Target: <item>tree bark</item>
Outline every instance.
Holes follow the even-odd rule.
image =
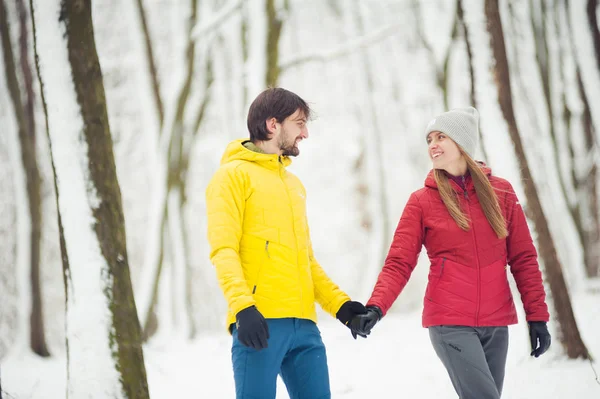
[[[579,96],[584,106],[580,116],[583,129],[583,139],[587,150],[585,154],[576,153],[574,143],[582,131],[578,129],[574,131],[570,125],[572,114],[568,106],[567,97],[563,94],[563,117],[567,131],[570,161],[571,165],[571,178],[573,182],[576,201],[573,210],[576,227],[583,248],[585,269],[587,277],[596,277],[600,275],[600,213],[598,199],[599,192],[598,181],[598,163],[597,158],[594,154],[599,150],[591,107],[588,98],[587,90],[593,90],[583,84],[582,67],[576,56],[574,32],[569,14],[569,2],[565,1],[559,10],[556,3],[554,11],[556,17],[562,12],[566,14],[566,24],[555,18],[557,29],[561,28],[564,35],[568,35],[570,46],[570,52],[574,59],[575,65],[575,77]],[[598,51],[596,40],[596,34],[592,28],[592,34],[595,47]],[[595,24],[596,20],[588,15],[591,24]],[[583,162],[586,167],[582,168],[578,167]],[[565,69],[560,63],[561,72]],[[588,13],[590,10],[590,2],[588,2]],[[596,58],[600,55],[596,52]]]
[[[598,198],[598,165],[595,157],[592,156],[593,152],[597,151],[595,139],[595,132],[590,109],[590,105],[585,90],[579,68],[577,68],[577,78],[578,88],[584,107],[581,117],[582,121],[585,144],[590,153],[586,154],[587,158],[591,164],[587,175],[574,179],[578,196],[578,202],[583,202],[576,207],[579,225],[578,228],[581,232],[584,251],[584,260],[587,277],[598,277],[600,274],[600,212]],[[585,205],[588,208],[586,214],[589,218],[586,224],[582,209]]]
[[[562,269],[541,203],[528,165],[513,109],[509,70],[498,4],[498,0],[485,0],[485,12],[493,56],[495,62],[493,70],[498,91],[498,102],[509,129],[509,133],[515,149],[524,186],[528,207],[538,235],[538,244],[550,287],[558,323],[559,339],[569,358],[580,358],[589,359],[590,355],[582,340],[577,326]]]
[[[25,115],[28,132],[27,138],[23,138],[21,142],[27,141],[28,150],[22,154],[23,162],[26,167],[27,183],[31,221],[31,272],[30,276],[32,300],[30,340],[31,347],[34,352],[45,357],[50,355],[46,345],[42,299],[42,292],[40,280],[40,245],[42,224],[41,205],[41,180],[37,161],[35,119],[34,107],[35,99],[33,88],[33,76],[29,60],[29,46],[27,22],[28,14],[23,0],[17,0],[20,23],[20,36],[21,66],[25,88],[26,99],[25,104]]]
[[[61,247],[65,285],[67,320],[67,397],[105,397],[107,393],[116,398],[149,398],[141,340],[141,330],[137,315],[128,266],[125,229],[120,189],[117,178],[101,71],[96,50],[91,13],[91,0],[55,0],[56,8],[60,8],[58,23],[63,25],[65,41],[55,45],[66,45],[69,67],[75,93],[66,93],[65,101],[77,101],[83,125],[76,139],[87,148],[83,162],[75,163],[81,169],[85,186],[80,188],[77,182],[66,182],[60,177],[73,167],[55,155],[62,145],[74,145],[69,142],[61,143],[69,133],[57,130],[49,121],[61,115],[54,109],[51,114],[45,102],[48,92],[43,83],[44,78],[63,77],[65,73],[51,68],[41,71],[39,61],[37,66],[46,117],[46,124],[51,150],[57,196]],[[79,381],[73,381],[79,376],[86,376],[81,364],[72,358],[83,359],[87,353],[76,352],[76,348],[87,350],[93,347],[98,356],[110,356],[112,365],[101,361],[98,366],[95,358],[85,358],[87,372],[96,372],[98,378],[119,385],[103,387],[105,392],[91,391]],[[91,250],[84,256],[93,258],[89,264],[82,264],[81,259],[71,264],[71,255],[81,257],[78,243],[67,241],[74,236],[65,235],[67,225],[72,233],[80,231],[93,241],[90,245],[99,249],[98,259]],[[81,292],[85,287],[76,286],[76,281],[82,281],[90,273],[98,273],[98,282],[105,297],[99,310],[96,297],[85,302]],[[71,323],[79,324],[83,305],[90,311],[105,310],[109,324],[98,319],[100,326],[89,326],[74,337]],[[80,196],[86,190],[89,202],[74,210],[68,199],[61,198],[62,189],[76,190]],[[30,1],[34,30],[34,47],[37,58],[49,64],[53,56],[47,48],[41,49],[37,46],[36,9]],[[86,233],[75,225],[86,221],[77,221],[70,212],[76,213],[82,209],[90,213],[93,220],[92,231]],[[103,335],[107,348],[98,348],[98,337]],[[52,32],[43,31],[38,36],[53,37]],[[103,327],[108,330],[97,335],[96,330]],[[52,30],[52,25],[44,24],[45,29]],[[58,159],[61,163],[61,168],[56,167]],[[41,14],[38,18],[48,18]]]
[[[0,0],[0,27],[2,38],[6,78],[16,117],[22,160],[25,173],[27,196],[30,220],[30,265],[31,306],[30,313],[30,326],[29,335],[30,345],[33,352],[43,357],[50,356],[46,343],[43,316],[42,297],[40,279],[40,252],[41,216],[40,175],[37,162],[36,149],[36,135],[35,131],[33,79],[29,62],[28,45],[27,14],[23,0],[17,0],[20,28],[19,47],[20,53],[21,69],[25,91],[25,102],[22,101],[10,36],[10,25],[6,11],[4,0]]]
[[[600,31],[598,25],[597,16],[598,0],[588,0],[586,9],[587,13],[590,30],[595,51],[595,57],[598,69],[600,72]]]
[[[577,231],[577,237],[583,250],[585,269],[588,277],[598,276],[600,255],[597,248],[600,243],[600,226],[597,203],[593,198],[597,198],[597,164],[591,153],[595,152],[593,136],[593,125],[585,91],[580,81],[580,74],[578,69],[578,87],[584,107],[582,118],[586,147],[590,151],[583,156],[590,161],[589,174],[583,177],[577,176],[575,164],[572,164],[572,175],[574,187],[568,187],[560,168],[560,150],[553,111],[553,102],[550,79],[550,62],[546,24],[548,11],[543,0],[541,4],[539,26],[533,15],[535,6],[530,0],[531,22],[535,40],[536,60],[542,83],[550,129],[550,134],[554,151],[553,156],[554,163],[558,166],[557,171],[561,192]],[[575,194],[575,199],[571,201],[568,193],[571,189]],[[568,140],[572,142],[573,136],[569,134]]]
[[[283,23],[278,17],[275,4],[275,0],[266,0],[267,28],[267,40],[266,44],[267,48],[266,52],[267,56],[266,85],[268,87],[275,87],[278,83],[280,71],[279,64],[279,41]]]

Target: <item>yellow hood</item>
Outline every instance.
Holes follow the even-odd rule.
[[[259,163],[270,168],[279,168],[278,161],[280,161],[283,166],[287,166],[291,164],[291,159],[287,156],[280,156],[276,154],[268,154],[255,152],[250,150],[242,144],[249,139],[238,139],[229,143],[221,159],[221,166],[236,160],[242,160]]]

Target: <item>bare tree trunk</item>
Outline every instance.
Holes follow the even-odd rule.
[[[17,0],[20,28],[19,46],[21,59],[21,68],[25,90],[26,102],[22,102],[10,37],[10,27],[6,11],[4,0],[0,0],[0,26],[4,51],[6,78],[17,121],[22,160],[26,178],[27,197],[29,206],[30,226],[30,280],[32,300],[31,305],[29,338],[31,349],[40,356],[46,357],[50,355],[46,343],[43,318],[42,297],[40,279],[40,249],[41,215],[40,176],[37,164],[34,107],[33,79],[29,63],[27,19],[27,14],[23,0]]]
[[[598,0],[588,0],[586,9],[587,11],[588,21],[593,42],[595,51],[595,57],[599,71],[600,71],[600,32],[597,18]]]
[[[455,12],[451,35],[451,39],[446,52],[441,68],[437,66],[434,49],[427,39],[425,30],[429,29],[423,20],[420,3],[417,1],[412,3],[413,11],[418,21],[417,24],[417,33],[421,42],[427,51],[430,64],[434,66],[436,75],[436,82],[438,87],[442,92],[444,107],[447,111],[449,109],[448,90],[448,74],[449,62],[455,42],[458,36],[460,2],[457,0],[457,8]]]
[[[158,115],[159,126],[162,127],[164,119],[164,109],[161,96],[159,79],[152,45],[152,41],[145,11],[143,0],[137,0],[136,3],[138,10],[142,30],[143,34],[146,53],[148,65],[152,86],[155,104]]]
[[[196,51],[196,44],[192,37],[192,31],[197,21],[197,4],[195,0],[190,0],[191,11],[188,41],[186,48],[186,70],[185,77],[176,101],[174,115],[172,121],[166,121],[169,125],[164,127],[169,132],[163,132],[160,136],[169,135],[160,139],[168,141],[166,158],[167,172],[167,192],[164,201],[161,227],[161,255],[160,262],[156,268],[155,280],[153,284],[154,290],[149,311],[144,315],[144,339],[150,338],[152,334],[152,329],[156,330],[160,321],[155,312],[155,307],[158,301],[158,290],[161,275],[164,265],[165,243],[169,243],[171,248],[170,259],[172,266],[176,268],[175,262],[173,237],[169,232],[169,222],[172,217],[173,209],[169,213],[168,199],[177,183],[180,173],[177,166],[180,162],[179,155],[179,149],[183,146],[184,123],[183,119],[188,99],[191,93],[195,63]],[[178,315],[182,310],[189,314],[189,309],[174,309],[173,315]],[[173,295],[185,295],[187,294],[173,291]],[[152,320],[156,323],[153,329],[150,324]],[[192,317],[188,314],[184,319],[188,320]]]
[[[584,111],[582,117],[582,121],[584,129],[584,138],[586,147],[590,151],[588,158],[592,164],[589,168],[589,174],[582,179],[577,180],[582,184],[582,197],[584,198],[589,209],[589,218],[584,229],[585,233],[584,240],[586,250],[584,254],[587,277],[596,277],[600,276],[600,212],[599,205],[598,168],[597,157],[591,156],[594,152],[597,154],[600,149],[596,137],[596,130],[592,118],[590,105],[584,87],[580,71],[578,66],[577,72],[578,85],[582,100],[584,104]],[[600,32],[597,18],[598,0],[588,0],[587,7],[587,13],[590,30],[595,51],[595,57],[598,69],[600,72]]]
[[[383,152],[384,143],[383,130],[379,123],[377,112],[376,101],[373,95],[375,89],[373,66],[370,58],[364,49],[359,55],[365,87],[364,92],[366,97],[365,112],[365,118],[368,125],[367,130],[371,131],[371,137],[364,137],[366,169],[369,180],[368,186],[362,189],[374,196],[371,212],[378,214],[376,226],[378,231],[375,236],[378,242],[374,258],[376,267],[373,271],[378,270],[384,262],[391,240],[391,228],[387,193],[385,159]],[[364,35],[366,30],[365,25],[364,5],[357,1],[354,6],[356,11],[354,17],[359,35]]]
[[[509,133],[514,145],[521,173],[528,205],[538,236],[538,243],[540,250],[540,254],[545,266],[546,273],[551,290],[558,321],[559,339],[564,347],[569,358],[580,358],[589,359],[590,355],[581,338],[574,316],[566,284],[554,244],[528,164],[513,110],[509,70],[498,4],[498,0],[485,0],[485,11],[493,55],[495,62],[494,71],[498,92],[498,100],[503,114],[509,129]]]
[[[466,48],[469,64],[470,86],[470,99],[472,107],[478,108],[476,93],[475,89],[476,85],[476,80],[473,62],[474,64],[471,41],[469,37],[469,29],[464,19],[464,12],[462,0],[457,0],[457,18],[462,28],[462,32],[464,37]],[[490,158],[488,156],[484,144],[482,129],[480,128],[478,133],[479,135],[479,142],[480,150],[484,160],[488,163]]]
[[[269,87],[275,87],[278,81],[280,72],[279,65],[279,41],[282,28],[283,22],[278,16],[275,4],[276,0],[266,0],[267,26],[267,58],[266,85]]]
[[[564,99],[564,104],[571,165],[571,177],[576,195],[576,202],[573,207],[574,219],[579,237],[583,247],[585,269],[587,277],[596,277],[600,275],[600,211],[598,207],[598,198],[600,187],[598,187],[598,161],[596,155],[600,149],[596,137],[596,131],[587,92],[590,88],[584,86],[581,65],[575,54],[575,40],[569,12],[570,2],[566,1],[561,9],[566,15],[567,24],[563,31],[567,32],[575,61],[575,69],[577,89],[583,105],[583,110],[581,114],[581,121],[583,129],[583,140],[585,144],[586,154],[575,154],[573,142],[577,141],[580,131],[572,131],[570,124],[571,113]],[[595,29],[591,27],[592,38],[596,49],[599,44],[596,40],[597,25]],[[576,166],[583,163],[585,167],[583,172]],[[595,24],[595,19],[588,15],[590,24]],[[588,4],[588,14],[590,10],[591,0]],[[558,20],[555,25],[562,27]],[[555,8],[555,15],[560,11]],[[597,50],[595,56],[599,56]]]
[[[584,251],[584,261],[586,269],[586,273],[588,277],[596,277],[600,275],[600,211],[598,207],[598,165],[593,153],[599,150],[595,139],[594,128],[589,104],[579,69],[577,71],[577,79],[578,87],[584,107],[582,115],[582,121],[585,145],[589,150],[587,157],[590,163],[587,175],[582,177],[575,176],[576,190],[578,193],[578,199],[583,204],[578,204],[576,210],[581,231]],[[583,215],[583,207],[587,207],[586,211],[587,218]]]
[[[67,396],[97,398],[109,396],[116,398],[149,398],[140,329],[132,288],[127,257],[126,238],[120,189],[117,178],[101,71],[96,50],[91,13],[91,0],[41,0],[36,4],[31,0],[35,56],[45,65],[51,64],[53,57],[65,56],[69,71],[49,67],[42,70],[38,61],[37,67],[46,118],[46,126],[50,144],[58,207],[62,259],[65,284],[67,321]],[[55,124],[62,115],[55,105],[50,113],[46,101],[49,95],[56,100],[61,98],[79,108],[83,129],[59,130]],[[72,78],[74,92],[68,92],[66,96],[48,90],[43,81],[64,78]],[[61,11],[56,25],[43,24],[44,30],[36,32],[36,16],[39,7],[50,13]],[[55,40],[54,47],[66,46],[57,54],[50,48],[39,48],[37,44],[38,35]],[[81,329],[82,317],[87,312],[108,315],[95,320],[98,324]],[[88,378],[92,371],[97,381],[102,381],[102,390],[91,390],[77,378]],[[73,200],[66,197],[65,190],[88,200],[80,207],[69,206]],[[89,283],[91,273],[94,284],[88,288],[100,286],[98,293],[105,298],[101,300],[93,293],[85,292],[86,286],[78,283]],[[81,157],[80,162],[70,163],[58,155],[61,150]],[[93,220],[89,230],[80,227],[87,215]],[[69,176],[83,176],[83,182],[66,181]],[[79,243],[68,239],[83,240],[90,247],[82,250]],[[63,37],[54,34],[59,28],[65,32]],[[80,173],[69,174],[73,168],[81,168]],[[98,358],[89,358],[89,352]],[[48,18],[43,12],[40,18]]]
[[[269,58],[268,54],[270,50],[267,46],[268,35],[277,31],[269,32],[269,22],[267,12],[267,4],[269,0],[254,0],[243,3],[242,11],[247,19],[243,26],[245,44],[247,49],[247,58],[244,67],[245,83],[247,87],[248,101],[252,101],[252,99],[265,89],[267,80],[268,64]],[[245,114],[249,104],[246,104],[244,111]]]
[[[184,124],[183,117],[192,86],[196,52],[196,43],[192,37],[193,29],[197,21],[197,4],[196,0],[190,0],[190,17],[187,41],[185,52],[186,57],[185,78],[179,90],[172,112],[168,115],[159,140],[158,150],[162,152],[164,147],[166,154],[159,154],[160,157],[164,157],[167,170],[165,185],[167,190],[161,198],[160,223],[160,255],[155,261],[151,268],[153,272],[149,302],[143,305],[140,310],[140,315],[143,325],[143,337],[146,342],[158,329],[161,321],[156,312],[156,307],[159,300],[159,293],[160,279],[163,272],[166,252],[165,245],[171,245],[170,259],[172,266],[176,268],[172,236],[169,232],[169,220],[172,216],[169,212],[168,199],[171,194],[175,182],[178,178],[178,172],[176,166],[179,162],[177,149],[182,145],[182,139]],[[173,315],[177,317],[181,311],[187,312],[187,309],[178,309],[173,311]],[[159,143],[166,143],[165,147]],[[184,319],[189,320],[191,315]],[[171,294],[177,295],[176,291]]]
[[[242,7],[241,12],[240,35],[240,40],[242,44],[241,48],[242,52],[242,61],[244,66],[247,65],[250,56],[248,40],[249,27],[248,18],[249,20],[247,7]],[[245,77],[245,72],[244,76],[242,88],[242,105],[241,109],[242,113],[239,116],[242,120],[246,114],[246,110],[249,103],[249,86]]]
[[[27,154],[23,153],[23,161],[26,166],[27,182],[27,190],[29,199],[31,219],[31,281],[32,303],[30,340],[33,351],[42,356],[49,356],[45,338],[41,283],[40,282],[40,245],[42,222],[40,188],[41,184],[39,171],[37,163],[36,146],[35,115],[34,111],[35,95],[33,89],[33,76],[29,60],[29,31],[27,25],[29,16],[23,0],[17,0],[20,23],[20,40],[21,66],[26,93],[25,114],[28,132]]]
[[[195,337],[196,331],[192,314],[190,275],[190,263],[187,256],[188,241],[186,232],[182,222],[182,212],[187,202],[186,186],[190,152],[204,117],[210,98],[210,92],[213,81],[212,62],[209,58],[210,51],[206,52],[207,61],[205,65],[204,96],[191,126],[186,125],[184,117],[189,108],[188,100],[192,91],[196,60],[196,42],[193,38],[193,29],[197,21],[197,0],[190,0],[191,9],[189,33],[186,51],[186,73],[174,107],[174,115],[169,118],[162,134],[162,140],[169,142],[165,153],[160,156],[166,156],[167,173],[165,185],[167,189],[161,209],[161,226],[160,255],[154,268],[155,272],[151,286],[151,297],[147,307],[140,309],[143,322],[144,340],[148,339],[157,331],[162,320],[157,316],[156,307],[159,300],[160,277],[163,272],[167,245],[170,250],[168,254],[174,277],[172,294],[174,306],[172,313],[175,324],[179,324],[181,332],[188,337]]]
[[[600,259],[600,254],[597,248],[600,244],[600,227],[597,203],[588,202],[590,197],[596,197],[597,175],[597,168],[596,161],[591,155],[594,151],[593,129],[591,117],[584,89],[580,83],[579,88],[584,106],[583,120],[584,130],[584,139],[589,153],[585,155],[591,164],[589,174],[582,179],[575,172],[574,164],[572,164],[572,173],[574,188],[568,187],[558,166],[558,178],[561,192],[577,231],[577,236],[584,254],[585,267],[588,277],[592,277],[598,274],[598,263]],[[545,1],[541,1],[539,24],[535,21],[534,14],[536,6],[530,0],[531,19],[532,29],[534,33],[536,53],[536,60],[542,83],[553,148],[554,165],[560,166],[559,145],[553,112],[553,103],[550,83],[548,37],[546,26],[547,16],[547,10]],[[576,193],[574,202],[568,194],[569,189]],[[570,134],[569,141],[574,140]]]

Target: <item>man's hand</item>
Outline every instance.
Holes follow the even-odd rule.
[[[238,333],[238,340],[245,346],[260,350],[268,347],[269,330],[265,319],[255,306],[251,306],[238,312],[236,316],[236,325]]]
[[[372,329],[375,325],[383,316],[382,312],[380,308],[376,306],[366,306],[367,313],[361,315],[357,315],[351,322],[351,329],[361,336],[365,336],[369,335]]]
[[[536,357],[536,358],[545,353],[550,346],[551,342],[551,337],[547,327],[547,323],[540,321],[532,321],[528,322],[529,326],[529,331],[532,351],[530,355]]]
[[[365,307],[362,303],[354,301],[346,301],[340,308],[336,314],[336,318],[339,320],[351,330],[352,335],[355,340],[358,334],[359,335],[366,339],[366,335],[361,334],[354,330],[351,325],[351,321],[358,315],[366,314],[367,311]]]

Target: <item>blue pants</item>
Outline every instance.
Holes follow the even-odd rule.
[[[237,329],[233,327],[232,359],[237,399],[274,399],[276,395],[276,387],[277,375],[280,374],[291,399],[331,399],[326,352],[320,333],[315,323],[309,320],[294,318],[283,318],[281,319],[267,319],[270,336],[268,343],[268,348],[258,351],[247,347],[240,343],[237,337]]]

